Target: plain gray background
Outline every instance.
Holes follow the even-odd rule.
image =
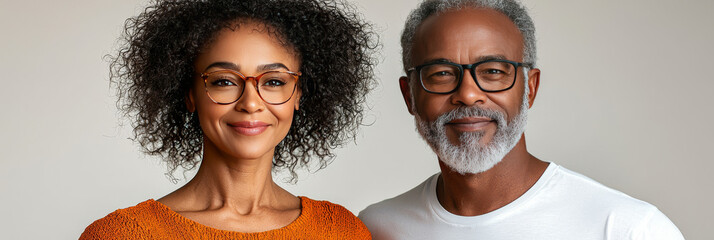
[[[714,44],[714,1],[604,0],[598,1],[532,0],[525,2],[536,24],[539,66],[542,70],[542,81],[526,132],[529,150],[543,160],[552,161],[588,176],[606,185],[658,206],[680,229],[687,239],[708,239],[714,223],[712,160],[714,110],[710,104],[714,87],[713,68]],[[170,183],[164,176],[164,166],[155,158],[144,157],[129,138],[130,126],[120,127],[113,94],[108,82],[108,65],[103,57],[114,49],[125,19],[142,11],[146,1],[111,0],[19,1],[0,0],[0,99],[3,104],[0,128],[0,239],[76,239],[87,225],[116,209],[134,205],[149,198],[159,198],[180,186]],[[312,174],[303,173],[297,185],[282,184],[294,194],[329,200],[344,205],[356,214],[369,204],[404,192],[438,171],[437,159],[415,132],[412,117],[407,112],[398,89],[397,78],[402,75],[398,39],[404,20],[417,1],[371,1],[352,1],[379,30],[384,45],[377,74],[381,85],[369,96],[370,109],[366,120],[372,124],[361,129],[357,143],[338,150],[338,158],[328,168]]]

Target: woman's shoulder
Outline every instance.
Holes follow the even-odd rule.
[[[305,211],[309,211],[315,214],[316,217],[331,218],[351,218],[356,216],[353,213],[341,205],[337,204],[324,200],[314,200],[307,197],[300,197],[303,210]]]
[[[315,200],[305,197],[300,197],[302,205],[302,215],[307,224],[320,227],[319,231],[328,231],[324,233],[330,235],[338,239],[371,239],[371,236],[365,225],[350,211],[341,205],[322,200]]]
[[[161,214],[164,210],[161,204],[151,199],[130,207],[117,210],[100,219],[95,221],[87,227],[80,237],[80,239],[151,239],[149,233],[155,223],[161,221],[160,218],[165,217],[169,217],[165,214]]]

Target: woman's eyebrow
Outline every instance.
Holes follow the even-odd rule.
[[[290,70],[284,64],[280,63],[269,63],[271,64],[266,64],[258,66],[257,71],[258,72],[260,72],[282,68],[286,70]]]
[[[215,62],[206,67],[204,71],[215,67],[237,71],[241,70],[240,69],[240,66],[230,62]],[[289,68],[282,63],[271,63],[269,64],[259,65],[256,70],[259,72],[278,69],[282,68],[287,70],[291,70]]]
[[[204,71],[214,67],[220,67],[218,68],[228,69],[236,71],[238,71],[240,70],[240,66],[230,62],[215,62],[206,67]]]

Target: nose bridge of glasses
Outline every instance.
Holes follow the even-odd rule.
[[[464,64],[460,65],[461,69],[461,81],[460,86],[457,86],[457,88],[464,88],[464,84],[470,85],[473,84],[479,91],[483,90],[478,82],[476,74],[476,66],[480,63],[475,63],[471,64]],[[456,89],[457,92],[460,89]]]
[[[461,80],[455,91],[459,92],[468,91],[475,91],[480,94],[484,93],[482,86],[479,83],[476,76],[475,69],[474,70],[475,64],[469,64],[467,65],[462,65],[462,69]]]
[[[248,82],[252,82],[252,83],[256,89],[257,91],[258,81],[260,76],[245,76],[247,77],[243,77],[243,80],[247,86],[250,83]]]
[[[259,91],[258,86],[258,78],[251,76],[242,77],[244,82],[244,86],[241,93],[236,100],[243,108],[254,108],[259,105],[265,101]],[[253,84],[253,87],[249,87],[248,84]]]
[[[239,98],[244,98],[243,100],[249,96],[247,95],[252,95],[251,91],[255,91],[256,96],[262,101],[266,101],[265,100],[261,94],[259,88],[259,79],[261,75],[257,76],[246,76],[242,78],[244,82],[243,92],[241,97],[239,97],[238,101],[242,100]],[[254,85],[252,86],[254,87],[249,87],[250,84]]]
[[[450,97],[450,101],[454,104],[460,104],[469,106],[478,102],[485,102],[487,97],[485,92],[477,82],[473,73],[473,64],[466,65],[460,65],[461,71],[460,81],[459,82],[452,91]]]

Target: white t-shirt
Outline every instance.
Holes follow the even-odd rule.
[[[677,227],[661,212],[654,206],[602,185],[591,179],[550,162],[547,169],[535,184],[519,198],[503,207],[483,215],[467,217],[453,214],[444,209],[438,201],[436,194],[437,173],[418,186],[398,196],[372,205],[360,212],[359,217],[369,229],[375,240],[396,239],[476,239],[480,240],[503,239],[553,240],[557,239],[572,240],[587,240],[652,239],[673,240],[684,239]]]

